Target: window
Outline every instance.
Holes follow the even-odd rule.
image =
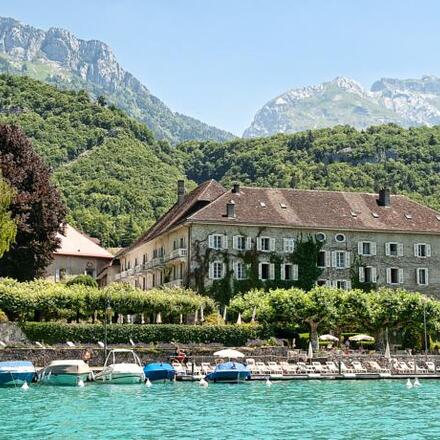
[[[178,241],[176,238],[173,242],[173,250],[176,250],[178,247]]]
[[[333,251],[332,256],[333,262],[332,266],[338,269],[342,269],[350,267],[350,253],[346,251]]]
[[[294,252],[295,242],[296,241],[292,238],[284,238],[283,241],[283,246],[284,252],[289,253],[290,253]]]
[[[224,267],[224,263],[219,261],[215,261],[211,263],[210,264],[210,271],[209,278],[214,279],[219,279],[223,278]]]
[[[341,242],[339,243],[345,242],[346,238],[344,234],[340,233],[335,235],[335,241],[337,242]]]
[[[245,236],[238,235],[233,237],[233,248],[239,250],[244,250],[246,249],[247,239]]]
[[[403,245],[402,243],[393,242],[389,242],[385,244],[385,252],[386,256],[403,256],[404,252]]]
[[[431,246],[428,244],[422,243],[418,243],[414,245],[414,255],[417,257],[421,258],[425,258],[431,256]]]
[[[351,283],[347,280],[336,280],[334,283],[334,287],[339,288],[337,289],[348,290],[351,288]]]
[[[320,232],[315,235],[316,240],[320,242],[324,242],[326,239],[326,235],[324,233]]]
[[[156,275],[154,272],[152,275],[152,287],[155,287],[156,285]]]
[[[236,262],[234,266],[235,277],[237,280],[241,280],[246,279],[246,271],[245,264],[242,262]]]
[[[275,240],[274,238],[264,237],[261,237],[257,238],[257,250],[259,250],[265,252],[274,251],[275,249]]]
[[[260,280],[270,280],[274,279],[274,264],[264,262],[259,264],[259,276]]]
[[[367,241],[363,241],[358,243],[358,254],[364,256],[371,256],[376,255],[376,243],[374,242]]]
[[[208,244],[209,248],[220,250],[218,249],[227,249],[227,236],[222,234],[210,234],[208,238]]]
[[[326,261],[326,256],[327,252],[325,251],[320,251],[318,255],[317,264],[318,267],[323,268],[327,266]]]
[[[377,270],[375,267],[367,266],[360,266],[359,269],[359,282],[364,283],[376,283],[377,279]]]
[[[403,283],[403,269],[395,268],[387,268],[387,283],[392,285],[401,284]]]
[[[428,285],[428,269],[426,268],[417,268],[416,271],[416,278],[417,284],[421,286],[425,286]]]
[[[325,286],[327,285],[327,281],[324,279],[319,279],[318,281],[317,279],[316,285],[319,286]]]
[[[298,280],[298,265],[295,265],[290,263],[286,263],[281,265],[281,279],[289,281]]]
[[[180,248],[185,248],[185,238],[183,237],[180,238],[180,242],[179,245],[180,243]]]

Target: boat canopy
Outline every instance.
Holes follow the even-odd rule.
[[[214,371],[224,371],[228,370],[228,371],[232,370],[243,371],[249,371],[248,367],[240,363],[236,362],[226,362],[220,364],[216,366]]]
[[[0,362],[0,370],[3,368],[20,367],[29,367],[33,366],[32,362],[28,361],[2,361],[4,362]]]
[[[171,371],[175,371],[174,367],[168,363],[150,363],[146,365],[145,364],[144,371],[147,371],[164,370]]]

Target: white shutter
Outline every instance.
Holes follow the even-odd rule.
[[[377,271],[376,267],[371,267],[371,277],[372,283],[376,283],[377,281]]]
[[[298,280],[298,266],[299,265],[295,264],[292,266],[293,270],[293,280]]]
[[[431,257],[431,246],[430,244],[426,244],[426,255],[427,257]]]
[[[346,290],[351,290],[352,286],[351,285],[351,280],[346,280]]]
[[[363,255],[363,242],[358,242],[358,255]]]
[[[398,256],[403,256],[404,252],[404,248],[403,243],[398,243],[397,246],[397,250]]]
[[[350,258],[351,252],[347,251],[345,253],[345,266],[346,268],[350,268],[351,263],[350,262]]]
[[[213,247],[214,249],[214,237],[212,234],[208,236],[208,247],[212,249]]]
[[[386,278],[387,284],[390,284],[391,282],[391,268],[387,268],[386,271]]]
[[[399,275],[399,283],[402,284],[403,284],[404,280],[403,269],[399,269],[398,273]]]
[[[430,284],[429,283],[429,272],[428,268],[425,269],[426,285]]]
[[[261,280],[262,278],[262,263],[259,263],[258,268],[259,279]]]
[[[257,249],[259,251],[261,251],[261,237],[257,237],[256,239]]]
[[[331,265],[332,267],[336,267],[336,251],[332,251],[331,254]]]
[[[251,250],[252,246],[252,239],[251,237],[247,237],[246,240],[246,248],[247,250]]]
[[[285,266],[286,266],[285,264],[281,264],[281,269],[280,267],[281,273],[281,280],[285,280]]]
[[[359,269],[359,282],[361,282],[361,283],[365,281],[365,268],[362,266],[360,266]]]
[[[228,237],[225,233],[222,237],[222,249],[228,249]]]
[[[327,267],[331,267],[331,252],[329,251],[324,251],[325,253],[325,266]]]
[[[385,254],[386,256],[390,256],[390,243],[385,243]]]
[[[238,236],[234,235],[233,238],[233,249],[238,249]]]
[[[376,242],[371,242],[370,244],[370,248],[371,254],[372,256],[376,256],[377,252],[377,249]]]
[[[222,271],[221,278],[224,278],[226,274],[226,265],[224,262],[222,265]]]
[[[214,271],[214,265],[212,261],[210,264],[209,262],[209,278],[212,279],[213,279]]]
[[[272,262],[269,266],[269,279],[272,280],[275,278],[275,266]]]
[[[325,284],[327,287],[331,287],[332,285],[332,281],[330,280],[325,280]]]
[[[417,253],[418,249],[418,244],[414,244],[414,256],[418,256],[418,251]]]
[[[271,252],[275,251],[275,238],[270,238],[270,251],[273,251]]]
[[[238,279],[238,263],[234,261],[233,264],[233,270],[235,277],[235,279]]]

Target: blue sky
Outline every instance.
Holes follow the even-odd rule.
[[[418,77],[424,74],[440,75],[440,2],[433,0],[307,0],[124,0],[39,0],[5,0],[0,3],[0,15],[14,17],[25,23],[45,29],[53,26],[66,28],[81,38],[102,40],[110,45],[124,68],[134,74],[157,96],[173,109],[240,135],[251,122],[256,111],[268,100],[289,89],[318,83],[342,75],[352,77],[367,86],[380,77]]]

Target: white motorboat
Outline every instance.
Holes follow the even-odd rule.
[[[91,374],[91,368],[82,360],[57,360],[51,362],[38,376],[40,382],[44,384],[55,385],[65,385],[72,386],[83,385]]]
[[[138,357],[133,350],[125,349],[115,349],[111,351],[107,357],[103,370],[95,375],[95,381],[99,383],[124,384],[137,384],[145,381],[145,375],[142,365]]]

